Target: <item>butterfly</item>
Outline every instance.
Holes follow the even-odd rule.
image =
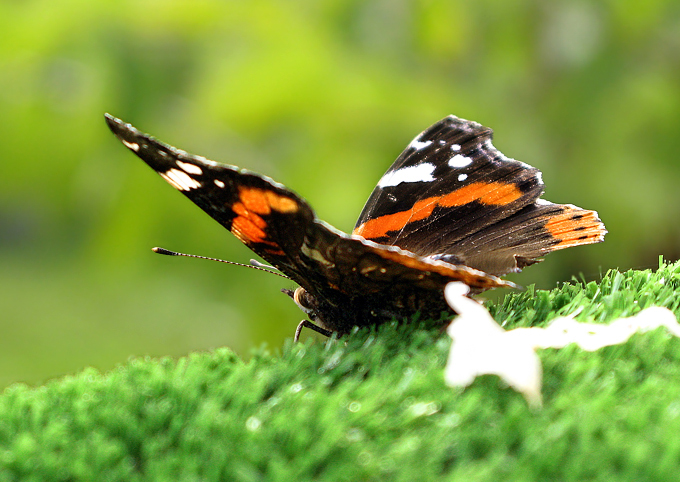
[[[300,286],[295,290],[284,290],[307,315],[296,331],[295,340],[305,326],[325,335],[346,334],[355,326],[370,326],[394,320],[409,322],[418,311],[422,319],[439,319],[443,312],[451,313],[442,291],[450,281],[462,281],[476,293],[492,288],[516,286],[500,277],[535,263],[554,250],[602,242],[607,231],[595,212],[567,204],[556,204],[540,199],[545,189],[539,169],[505,156],[492,145],[492,130],[475,122],[449,116],[432,125],[413,140],[380,179],[360,215],[352,234],[347,234],[318,219],[309,204],[295,192],[265,176],[231,165],[221,164],[167,145],[106,113],[108,126],[121,142],[172,185],[275,268]]]

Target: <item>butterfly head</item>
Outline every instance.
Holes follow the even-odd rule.
[[[282,289],[281,291],[291,297],[298,307],[308,316],[311,321],[320,321],[318,310],[318,304],[316,298],[303,288],[299,287],[294,290]]]

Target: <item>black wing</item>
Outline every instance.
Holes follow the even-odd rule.
[[[123,144],[143,160],[169,183],[232,233],[252,250],[298,283],[304,276],[295,258],[301,247],[308,227],[314,222],[314,214],[310,206],[300,197],[280,184],[268,178],[237,167],[218,163],[186,152],[163,143],[125,123],[107,114],[106,119],[110,128]]]
[[[422,256],[470,266],[497,275],[519,270],[551,251],[581,244],[588,244],[602,241],[606,230],[594,211],[586,211],[574,206],[553,204],[539,199],[544,189],[539,169],[506,157],[491,144],[492,130],[477,123],[449,116],[430,127],[414,139],[383,176],[367,201],[353,233],[375,242],[397,246]]]

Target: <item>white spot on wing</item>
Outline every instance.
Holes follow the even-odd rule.
[[[125,146],[134,151],[137,152],[139,151],[139,143],[129,142],[121,139],[121,141]]]
[[[463,173],[458,176],[458,181],[465,181],[467,179],[468,175]]]
[[[201,187],[201,183],[190,177],[187,173],[180,171],[176,169],[171,169],[164,173],[159,173],[162,177],[174,187],[179,190],[183,191],[187,191]]]
[[[424,141],[422,142],[417,139],[419,138],[416,138],[410,143],[408,147],[410,148],[414,148],[418,150],[422,149],[432,144],[432,141]]]
[[[472,158],[459,154],[455,154],[448,162],[448,165],[453,168],[463,168],[469,166],[473,162]]]
[[[160,175],[171,185],[176,189],[181,191],[186,190],[183,187],[178,184],[170,177],[164,173],[159,172]]]
[[[219,180],[215,179],[214,182],[218,187],[223,188],[225,187],[225,183]]]
[[[198,166],[197,165],[181,161],[177,160],[179,161],[176,161],[178,166],[189,174],[202,175],[203,173],[202,169]]]
[[[457,152],[461,150],[461,146],[458,144],[452,144],[450,149]]]
[[[432,174],[435,168],[434,164],[426,163],[422,163],[417,165],[405,167],[388,173],[379,181],[378,186],[382,188],[391,186],[395,186],[404,182],[427,182],[434,181]]]

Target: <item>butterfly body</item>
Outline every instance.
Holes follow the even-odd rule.
[[[384,175],[363,209],[352,235],[341,232],[317,218],[305,200],[286,187],[262,175],[195,156],[161,142],[107,114],[107,123],[116,136],[160,175],[265,260],[301,286],[291,296],[313,322],[328,332],[348,333],[352,327],[374,325],[395,319],[406,322],[418,311],[422,318],[439,318],[442,312],[451,312],[443,297],[443,288],[450,281],[463,281],[476,293],[490,288],[515,286],[497,276],[519,270],[555,249],[602,241],[606,231],[595,212],[540,200],[543,188],[538,169],[505,157],[491,145],[491,130],[472,122],[449,116],[418,135]]]

